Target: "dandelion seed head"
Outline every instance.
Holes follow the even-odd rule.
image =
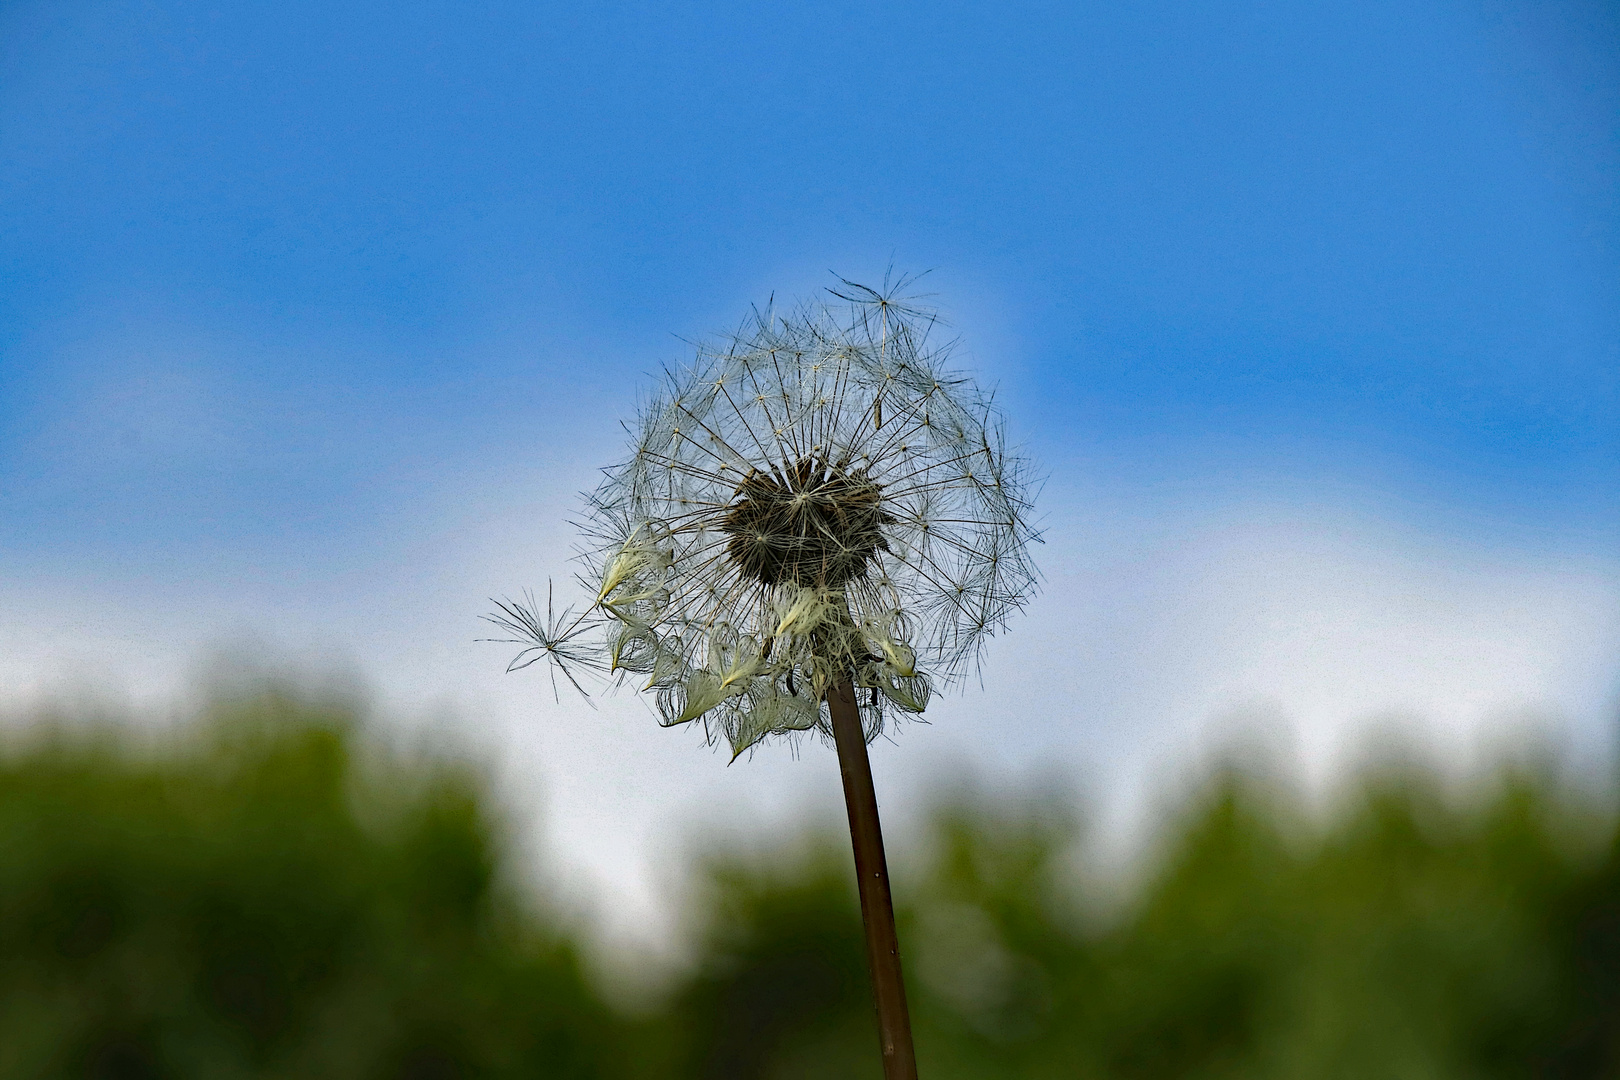
[[[933,693],[972,672],[984,644],[1035,591],[1027,461],[1007,449],[1001,416],[986,394],[948,366],[949,347],[933,341],[934,315],[909,299],[846,283],[831,302],[810,303],[786,315],[769,308],[731,336],[699,347],[688,367],[671,373],[632,429],[633,446],[588,500],[586,578],[597,598],[578,628],[536,624],[534,653],[615,679],[634,673],[666,725],[699,722],[737,755],[763,740],[815,731],[831,738],[824,697],[832,683],[846,679],[871,693],[857,694],[867,737],[874,738],[895,715],[923,713]],[[579,634],[587,624],[601,639],[594,654]]]

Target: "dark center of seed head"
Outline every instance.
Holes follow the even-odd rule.
[[[729,537],[726,551],[743,574],[767,585],[794,583],[802,587],[837,588],[862,575],[878,550],[888,551],[881,529],[895,520],[883,510],[879,485],[859,473],[850,473],[821,459],[806,456],[780,470],[751,472],[738,488],[720,527]]]

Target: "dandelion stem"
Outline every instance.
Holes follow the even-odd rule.
[[[852,681],[846,678],[829,688],[827,695],[849,819],[869,966],[875,1000],[885,1080],[916,1080],[917,1071],[894,918],[892,900],[870,763]]]

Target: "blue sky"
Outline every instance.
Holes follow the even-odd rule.
[[[1165,642],[1154,621],[1180,617],[1250,659],[1208,658],[1174,695],[1124,702],[1117,687],[1156,676],[1096,677],[1065,699],[1105,746],[1124,745],[1131,709],[1218,711],[1259,696],[1305,716],[1322,680],[1373,683],[1392,666],[1365,635],[1374,624],[1409,657],[1451,643],[1354,708],[1443,709],[1423,686],[1469,694],[1483,676],[1456,656],[1540,656],[1497,697],[1594,724],[1613,715],[1620,411],[1620,14],[1597,1],[1491,2],[697,5],[12,3],[0,10],[0,615],[15,690],[101,670],[139,684],[228,638],[343,655],[407,701],[493,702],[487,653],[464,658],[486,596],[564,574],[571,495],[613,456],[645,373],[682,358],[685,339],[734,326],[750,303],[819,290],[832,270],[860,279],[923,269],[969,366],[998,387],[1015,432],[1048,471],[1049,603],[1032,611],[1030,641],[1054,640],[1078,621],[1119,674],[1127,641]],[[1282,669],[1295,626],[1340,627],[1290,682],[1231,685],[1209,672]],[[556,814],[567,817],[567,781],[550,777]],[[1512,596],[1523,625],[1480,598]],[[1030,759],[1068,734],[1028,737]]]

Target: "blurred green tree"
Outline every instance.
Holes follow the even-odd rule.
[[[694,965],[645,1016],[617,1015],[584,976],[569,929],[510,884],[486,790],[474,770],[376,752],[349,715],[268,695],[160,740],[69,725],[11,743],[0,757],[0,1078],[601,1078],[747,1080],[878,1077],[870,1046],[875,1025],[847,849],[833,835],[787,838],[775,854],[718,857],[696,868]],[[1410,764],[1374,775],[1332,811],[1311,813],[1289,793],[1227,770],[1167,821],[1155,855],[1101,906],[1109,884],[1077,874],[1080,828],[1067,797],[1014,801],[959,791],[940,803],[897,914],[910,970],[921,1073],[930,1080],[1364,1077],[1593,1080],[1620,1077],[1620,838],[1612,812],[1547,770],[1510,770],[1467,793]]]
[[[1105,916],[1083,905],[1074,868],[1076,821],[1056,800],[1017,813],[991,799],[959,798],[936,814],[927,868],[907,888],[900,930],[917,979],[914,1005],[921,1074],[935,1080],[978,1078],[1500,1078],[1620,1076],[1620,897],[1613,819],[1582,805],[1548,775],[1506,772],[1486,794],[1448,800],[1438,776],[1409,767],[1373,778],[1325,824],[1314,824],[1301,805],[1233,771],[1219,776],[1170,831],[1155,871]],[[690,1028],[748,1040],[736,1027],[781,957],[816,957],[819,972],[848,971],[858,963],[854,909],[830,844],[792,870],[785,859],[715,871],[723,928],[708,940],[707,965],[682,1003]],[[773,982],[774,1036],[688,1075],[736,1077],[861,1076],[859,984],[847,983],[842,1002],[814,993],[795,1000],[785,972]],[[852,1032],[851,1051],[834,1034]]]
[[[377,761],[369,772],[358,764],[350,719],[272,696],[222,712],[178,747],[141,750],[109,731],[58,735],[0,761],[0,1077],[153,1077],[600,1077],[614,1073],[616,1021],[585,984],[567,942],[497,884],[491,833],[471,774],[444,766]]]

